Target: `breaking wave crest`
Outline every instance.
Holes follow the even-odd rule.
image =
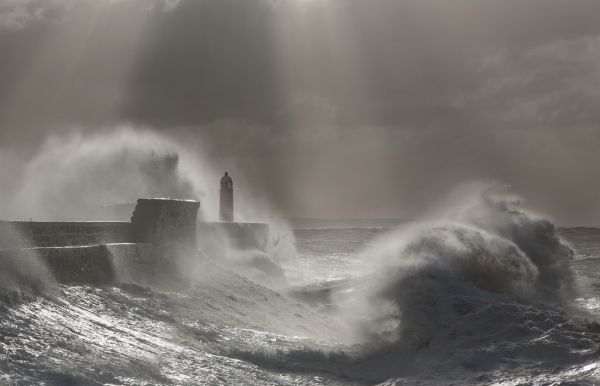
[[[560,239],[555,226],[549,219],[529,212],[522,208],[519,200],[500,188],[487,186],[479,189],[443,215],[441,220],[424,222],[392,232],[384,236],[362,253],[361,266],[366,274],[351,291],[343,291],[337,297],[341,315],[354,326],[357,338],[367,348],[364,365],[354,367],[353,371],[372,371],[374,377],[384,379],[412,372],[417,368],[430,373],[434,367],[445,367],[439,371],[447,376],[455,369],[487,370],[509,366],[510,362],[531,360],[533,364],[551,358],[559,362],[578,361],[597,352],[600,343],[598,324],[576,307],[574,300],[578,292],[578,281],[569,264],[575,255],[573,249]]]
[[[354,335],[346,346],[293,348],[289,350],[251,350],[238,352],[235,356],[261,366],[285,369],[293,364],[302,368],[339,374],[369,383],[388,381],[392,384],[488,384],[497,382],[546,383],[594,379],[598,374],[597,356],[600,351],[600,324],[576,306],[579,287],[577,276],[570,266],[575,251],[560,238],[556,227],[549,219],[525,210],[518,199],[499,187],[483,186],[471,191],[434,221],[430,220],[392,231],[374,242],[361,255],[360,264],[365,276],[328,287],[333,294],[333,313],[353,327]]]
[[[544,217],[532,214],[521,208],[517,200],[495,187],[484,189],[471,196],[469,202],[453,209],[439,221],[422,223],[391,233],[363,253],[362,265],[371,271],[362,287],[364,292],[351,302],[355,308],[358,304],[364,312],[362,316],[377,315],[375,324],[371,318],[362,326],[369,335],[386,340],[397,340],[403,335],[410,335],[413,339],[426,340],[438,326],[449,323],[466,308],[487,304],[501,298],[518,301],[566,304],[577,293],[577,282],[569,264],[574,255],[572,248],[561,240],[553,223]]]
[[[548,219],[523,209],[519,200],[500,188],[486,186],[466,195],[435,219],[394,230],[369,244],[360,261],[363,277],[326,282],[329,287],[317,288],[330,307],[319,309],[305,299],[286,297],[276,285],[270,289],[246,271],[254,269],[265,275],[280,276],[281,254],[288,255],[285,241],[260,255],[251,250],[231,261],[246,268],[241,271],[210,257],[194,256],[183,262],[184,286],[174,288],[123,280],[121,284],[105,287],[57,285],[56,296],[35,296],[52,284],[41,267],[21,264],[23,260],[2,259],[0,288],[32,288],[33,296],[17,305],[0,297],[0,331],[6,338],[0,346],[0,356],[8,356],[16,346],[29,349],[14,363],[0,361],[0,371],[11,375],[8,380],[42,380],[50,384],[79,383],[144,384],[238,384],[249,379],[267,384],[370,384],[387,381],[394,384],[516,384],[580,382],[600,376],[597,358],[600,351],[600,324],[575,306],[579,288],[578,278],[570,266],[575,251],[559,237],[555,225]]]

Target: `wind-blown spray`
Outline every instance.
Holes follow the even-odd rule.
[[[221,171],[213,170],[211,163],[198,148],[148,130],[123,127],[114,130],[86,136],[77,133],[62,137],[53,137],[47,140],[34,157],[25,165],[20,180],[13,181],[0,218],[45,221],[72,220],[118,220],[129,221],[137,198],[161,197],[200,200],[199,221],[215,221],[219,206],[218,183]],[[280,266],[283,260],[294,257],[293,236],[282,221],[269,224],[270,239],[266,242],[264,251],[240,251],[232,245],[226,236],[215,240],[217,250],[210,255],[216,260],[228,263],[240,273],[255,274],[257,266],[264,283],[272,282],[271,274],[279,277],[274,280],[280,282],[284,276]],[[236,217],[243,221],[274,217],[267,206],[258,204],[249,191],[237,193]]]
[[[418,223],[393,232],[385,236],[362,254],[361,265],[367,274],[355,294],[344,309],[345,317],[355,321],[362,337],[371,341],[383,340],[390,342],[402,341],[406,345],[419,347],[427,344],[435,335],[438,329],[452,325],[467,312],[505,298],[511,301],[565,303],[576,293],[576,279],[568,264],[574,255],[573,250],[558,237],[556,228],[548,219],[528,212],[519,205],[519,201],[496,187],[483,186],[472,192],[461,203],[446,210],[439,220]]]

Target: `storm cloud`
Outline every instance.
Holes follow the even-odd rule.
[[[76,130],[84,133],[103,131],[124,123],[153,130],[191,144],[198,143],[212,160],[232,168],[287,215],[351,217],[361,216],[408,217],[418,214],[428,203],[459,182],[489,177],[514,185],[532,204],[568,223],[597,223],[600,219],[600,176],[595,169],[600,160],[600,76],[600,2],[591,0],[451,0],[184,0],[178,1],[0,0],[0,151],[13,154],[18,147],[33,150],[49,136]]]

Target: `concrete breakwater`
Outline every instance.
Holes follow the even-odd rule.
[[[0,249],[8,249],[38,247],[56,247],[86,245],[94,245],[112,243],[124,243],[135,242],[132,224],[128,222],[45,222],[23,221],[0,221]]]
[[[17,261],[24,259],[37,261],[49,270],[58,282],[68,284],[85,283],[99,285],[108,284],[119,280],[138,279],[143,275],[167,273],[174,268],[175,258],[182,253],[193,253],[197,252],[196,231],[196,220],[199,201],[163,199],[139,199],[130,222],[56,222],[0,221],[0,259]]]
[[[200,205],[199,201],[166,199],[138,199],[130,222],[120,221],[53,222],[16,221],[0,221],[0,270],[3,262],[13,264],[26,261],[39,263],[50,272],[59,283],[104,285],[122,281],[130,281],[143,284],[146,279],[151,280],[165,276],[177,270],[178,258],[182,256],[196,256],[199,248],[207,255],[215,257],[225,253],[223,246],[241,250],[265,251],[269,240],[269,228],[267,224],[257,223],[211,222],[197,222],[197,215]]]

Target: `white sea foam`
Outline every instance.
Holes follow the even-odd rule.
[[[533,302],[565,302],[571,300],[576,291],[576,279],[569,265],[574,254],[573,250],[558,237],[555,226],[547,219],[527,212],[514,199],[495,188],[487,187],[469,195],[469,199],[457,206],[450,208],[440,220],[419,223],[388,234],[363,253],[361,263],[364,272],[369,272],[361,286],[362,292],[351,301],[352,316],[359,310],[358,324],[371,339],[375,336],[385,340],[396,340],[406,334],[417,340],[428,340],[438,326],[450,324],[457,314],[454,310],[458,302],[477,303],[489,303],[491,298],[500,297]]]
[[[574,300],[579,291],[577,278],[570,266],[574,250],[561,240],[552,221],[521,208],[519,200],[497,187],[483,186],[462,197],[458,204],[448,206],[436,217],[387,233],[362,252],[359,264],[364,276],[334,298],[339,308],[339,316],[355,327],[355,341],[361,343],[365,351],[362,361],[349,371],[353,374],[369,374],[374,379],[381,379],[414,376],[421,380],[427,374],[433,384],[442,379],[470,379],[469,383],[485,383],[498,378],[496,374],[477,380],[481,373],[502,369],[523,368],[548,361],[559,367],[592,359],[600,344],[597,328],[592,316],[578,309]],[[541,365],[540,370],[528,373],[534,379],[546,368]]]
[[[346,278],[323,284],[329,273],[324,270],[309,289],[313,299],[302,304],[302,295],[292,299],[247,278],[254,276],[243,269],[230,269],[235,264],[261,270],[265,276],[287,259],[294,261],[289,239],[273,239],[265,255],[249,250],[235,251],[227,265],[193,257],[183,267],[189,281],[183,288],[161,289],[149,283],[146,287],[128,284],[106,288],[58,286],[56,297],[31,297],[17,303],[3,301],[0,305],[0,356],[10,359],[0,363],[1,372],[10,376],[1,381],[57,384],[80,383],[138,384],[143,383],[184,383],[355,384],[383,382],[402,384],[461,384],[582,382],[597,379],[600,325],[574,305],[594,308],[595,297],[580,298],[578,281],[569,264],[575,252],[561,240],[552,221],[523,209],[518,199],[499,189],[484,186],[459,195],[460,199],[419,223],[396,229],[369,244],[361,254],[359,266],[348,268],[358,280]],[[311,243],[307,251],[351,259],[356,243],[322,243],[326,251],[314,247],[319,241],[312,232],[369,240],[382,229],[371,228],[343,233],[326,229],[305,232]],[[0,278],[12,288],[35,287],[43,275],[17,260],[6,260]],[[327,298],[328,308],[310,307],[311,301],[318,303]],[[335,245],[344,245],[350,250],[340,253]]]

